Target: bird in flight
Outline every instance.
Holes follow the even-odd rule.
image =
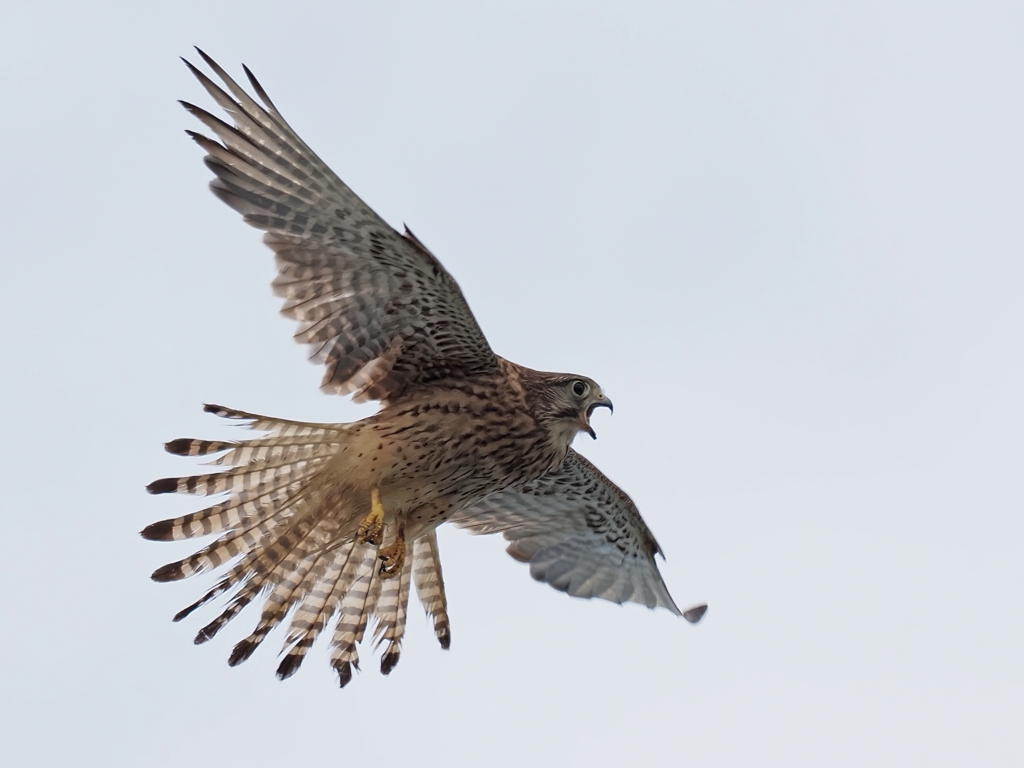
[[[259,433],[237,441],[175,439],[165,445],[170,454],[211,457],[212,472],[151,482],[149,492],[218,496],[210,507],[145,527],[142,537],[162,541],[215,536],[196,553],[157,569],[151,578],[164,583],[222,567],[219,581],[199,599],[176,615],[175,622],[224,594],[228,607],[196,634],[197,645],[210,639],[252,601],[262,605],[255,631],[236,644],[228,660],[233,667],[250,657],[267,635],[290,616],[277,677],[292,676],[321,632],[330,634],[330,661],[343,688],[351,679],[368,624],[373,625],[384,674],[389,674],[399,659],[412,583],[429,617],[442,649],[450,646],[450,627],[435,529],[445,521],[477,533],[503,533],[512,557],[529,565],[531,576],[573,596],[662,607],[695,623],[704,615],[706,604],[681,612],[670,596],[653,558],[662,551],[629,497],[570,445],[580,431],[596,437],[590,421],[596,408],[613,406],[598,383],[583,375],[535,371],[494,354],[454,279],[411,231],[395,231],[350,190],[293,131],[249,70],[245,71],[258,103],[204,52],[198,53],[223,85],[184,62],[232,123],[188,102],[180,102],[215,137],[187,131],[205,151],[213,193],[258,229],[275,255],[278,272],[272,288],[283,301],[283,314],[300,322],[296,336],[325,367],[321,390],[381,404],[377,414],[353,423],[319,424],[274,418],[214,405],[204,409]]]

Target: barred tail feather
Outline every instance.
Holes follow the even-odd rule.
[[[332,640],[331,663],[339,676],[339,686],[344,687],[351,679],[353,669],[359,670],[357,645],[366,626],[366,610],[370,601],[374,581],[378,581],[377,547],[363,546],[361,551],[353,582],[341,600],[338,609],[339,615]]]
[[[235,570],[246,574],[240,578],[238,590],[223,613],[199,632],[195,638],[196,645],[209,640],[224,626],[268,587],[279,587],[287,581],[290,574],[301,570],[303,562],[309,558],[310,551],[316,549],[315,531],[323,521],[311,517],[298,520],[292,527],[267,546],[252,550],[237,565]]]
[[[302,488],[301,481],[273,487],[260,494],[239,494],[226,501],[186,515],[152,524],[140,532],[144,539],[159,541],[181,540],[218,533],[245,525],[254,520],[261,520],[275,511],[280,511]]]
[[[381,657],[380,668],[382,674],[389,675],[397,664],[400,656],[402,640],[404,636],[413,565],[412,558],[406,558],[402,571],[398,576],[385,582],[381,586],[380,596],[374,609],[378,622],[374,632],[375,647],[380,647],[386,640],[388,644]]]
[[[283,680],[295,673],[346,593],[364,556],[364,550],[367,546],[352,542],[333,550],[333,557],[318,579],[314,573],[304,586],[304,594],[291,622],[283,647],[284,656],[278,667],[277,676]]]
[[[269,461],[265,460],[239,465],[227,471],[180,478],[164,478],[150,483],[147,489],[151,494],[174,493],[185,493],[202,496],[216,495],[228,492],[260,492],[277,484],[293,482],[309,475],[329,458],[328,454],[311,460],[294,462],[287,460]]]
[[[228,664],[233,667],[248,659],[265,638],[281,623],[288,612],[301,597],[303,584],[311,583],[315,585],[329,582],[329,577],[325,576],[326,565],[322,562],[323,558],[322,553],[313,553],[298,563],[292,571],[284,571],[278,575],[277,584],[266,598],[260,620],[255,630],[247,637],[236,644],[229,658]]]
[[[397,579],[381,579],[377,545],[356,543],[353,530],[364,511],[353,507],[347,490],[317,472],[341,450],[352,433],[352,424],[314,424],[276,419],[209,405],[206,410],[264,433],[249,440],[217,441],[184,438],[168,442],[167,450],[180,456],[210,456],[209,464],[225,468],[222,472],[158,481],[150,486],[151,492],[217,493],[224,497],[205,509],[148,526],[141,535],[152,540],[180,540],[211,534],[217,537],[190,556],[157,569],[152,578],[167,582],[223,566],[227,570],[201,598],[174,616],[176,622],[222,595],[229,597],[223,611],[196,633],[195,643],[206,643],[251,603],[263,601],[256,629],[234,646],[228,661],[232,667],[250,658],[267,636],[291,615],[277,676],[283,680],[296,672],[319,636],[335,617],[330,658],[343,687],[359,667],[357,646],[362,643],[369,623],[375,620],[375,647],[384,646],[380,670],[388,675],[398,662],[406,626],[410,588],[414,581],[443,649],[450,643],[447,610],[436,539],[432,531],[409,544],[409,554]]]
[[[244,421],[243,426],[266,433],[248,441],[212,441],[181,439],[166,444],[171,453],[194,456],[223,453],[211,463],[230,466],[222,473],[157,481],[149,486],[150,492],[227,493],[226,499],[205,509],[148,526],[141,535],[152,540],[179,540],[207,534],[221,534],[217,539],[190,556],[156,569],[153,580],[172,581],[221,566],[235,558],[240,558],[213,588],[174,618],[178,621],[221,594],[236,590],[228,608],[196,636],[196,643],[205,642],[267,588],[274,594],[313,553],[321,551],[339,526],[329,510],[305,492],[321,466],[336,453],[351,428],[346,424],[318,424],[281,420],[208,404],[204,410],[226,418]]]
[[[339,449],[351,427],[347,424],[330,425],[281,420],[207,404],[204,409],[224,418],[246,421],[242,426],[267,433],[253,440],[233,442],[178,439],[166,444],[167,450],[178,455],[206,455],[225,452],[210,463],[218,466],[231,465],[227,471],[180,478],[166,478],[152,482],[147,488],[151,494],[182,493],[209,495],[231,492],[228,500],[191,514],[152,524],[142,531],[143,537],[152,540],[177,540],[216,533],[243,525],[250,520],[260,520],[281,507],[287,498],[295,494]]]
[[[336,436],[349,425],[345,424],[328,424],[297,421],[271,417],[212,404],[204,404],[204,411],[223,418],[248,422],[240,426],[250,429],[267,432],[271,436],[288,438],[301,436],[318,438],[332,435]]]
[[[315,512],[315,508],[304,499],[296,495],[278,508],[268,517],[248,527],[229,530],[216,540],[190,556],[157,569],[151,577],[156,581],[175,581],[220,566],[239,555],[260,549],[268,539],[278,541],[273,535],[277,530],[296,520],[302,520],[309,514]]]
[[[435,635],[443,650],[448,650],[450,646],[450,627],[438,546],[435,532],[431,531],[417,539],[414,545],[412,563],[413,576],[418,597],[428,615],[433,619]]]

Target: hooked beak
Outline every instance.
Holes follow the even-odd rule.
[[[590,425],[589,420],[595,409],[599,407],[607,407],[612,414],[613,412],[613,405],[611,400],[602,394],[601,398],[595,401],[588,407],[585,418],[583,420],[583,428],[595,441],[597,438],[596,433]]]

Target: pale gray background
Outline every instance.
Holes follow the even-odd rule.
[[[165,766],[385,765],[1006,766],[1024,764],[1024,519],[1021,514],[1024,140],[1024,12],[1019,2],[765,3],[277,3],[17,3],[5,6],[0,36],[3,246],[3,610],[0,737],[4,765]],[[188,549],[140,540],[142,526],[193,506],[188,499],[146,496],[145,483],[191,465],[161,452],[164,439],[226,434],[199,406],[205,400],[297,419],[351,420],[368,411],[317,393],[320,371],[306,363],[268,287],[273,261],[255,233],[205,190],[209,175],[182,129],[196,126],[174,99],[211,103],[177,59],[195,42],[237,73],[248,62],[301,135],[392,224],[408,223],[456,275],[496,351],[526,365],[591,374],[616,401],[615,417],[597,416],[598,442],[578,445],[634,497],[669,555],[662,572],[681,606],[707,599],[712,609],[697,628],[660,611],[573,600],[535,583],[499,541],[442,530],[441,544],[454,629],[451,652],[439,651],[417,606],[399,668],[383,679],[372,657],[349,688],[338,692],[321,647],[286,684],[274,680],[276,635],[241,669],[226,667],[228,650],[256,621],[248,612],[207,647],[190,642],[212,611],[175,626],[168,620],[209,582],[154,585],[148,573]]]

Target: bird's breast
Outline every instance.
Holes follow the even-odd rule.
[[[412,503],[425,503],[440,498],[470,503],[492,492],[531,481],[551,470],[563,460],[566,452],[551,444],[547,434],[527,410],[504,402],[496,393],[450,393],[446,396],[388,407],[372,418],[371,463],[379,466],[380,486],[396,497],[402,497],[403,508]]]

